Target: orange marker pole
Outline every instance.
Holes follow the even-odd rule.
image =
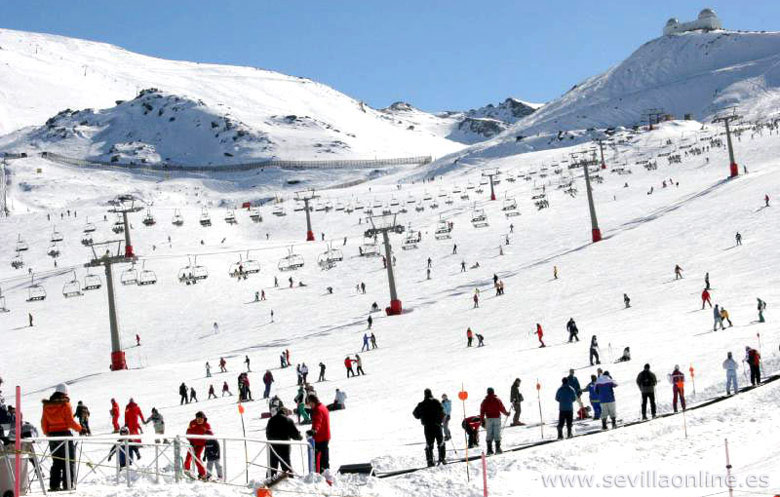
[[[689,368],[690,375],[691,377],[693,392],[693,396],[697,395],[696,394],[695,385],[695,380],[694,369],[692,365]]]
[[[463,411],[463,419],[465,420],[466,416],[465,403],[468,397],[468,392],[464,390],[463,383],[461,390],[458,394],[458,398],[462,401]],[[467,481],[470,481],[470,475],[468,465],[469,461],[468,450],[468,443],[466,443],[465,452],[466,465],[467,475]]]
[[[540,392],[541,386],[538,380],[538,378],[536,384],[537,393],[537,397],[539,405],[540,420],[540,424],[541,438],[544,439],[543,431],[543,427],[544,423],[543,420],[541,403],[540,398]]]

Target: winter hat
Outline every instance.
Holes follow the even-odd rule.
[[[644,365],[644,369],[647,370],[651,369],[650,368],[650,367],[649,363],[648,363]]]
[[[129,433],[129,429],[125,426],[126,427],[122,427],[119,432],[121,436],[122,435],[128,435]]]
[[[64,395],[69,395],[69,391],[68,387],[65,383],[61,383],[55,386],[55,393],[60,393]]]
[[[203,412],[203,411],[198,411],[195,416],[197,418],[203,418],[205,421],[206,417],[204,413]]]
[[[427,398],[431,398],[433,397],[432,392],[429,388],[426,388],[424,391],[424,397]]]
[[[562,380],[562,384],[566,385],[567,383],[568,385],[568,377],[563,377]]]
[[[732,352],[728,352],[727,355],[728,358],[732,358]]]
[[[489,395],[493,395],[494,393],[494,389],[492,387],[488,387],[490,388],[487,388],[487,394]]]

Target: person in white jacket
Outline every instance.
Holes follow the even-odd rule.
[[[727,395],[731,395],[731,387],[733,386],[734,395],[738,392],[737,374],[738,364],[733,358],[732,353],[728,351],[727,355],[727,359],[723,363],[723,367],[726,371],[726,383]]]

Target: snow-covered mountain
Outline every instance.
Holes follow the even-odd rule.
[[[501,157],[527,151],[564,146],[602,136],[597,130],[620,126],[631,127],[646,121],[646,111],[657,109],[678,119],[689,118],[705,122],[728,107],[736,107],[739,113],[750,119],[777,116],[780,100],[780,32],[742,32],[719,30],[708,32],[696,31],[657,38],[644,44],[622,62],[602,73],[573,86],[568,92],[520,120],[496,138],[475,145],[457,156],[478,158]]]
[[[45,125],[40,129],[18,133],[6,140],[4,149],[51,148],[74,146],[88,156],[124,155],[132,148],[149,161],[166,157],[210,162],[220,160],[234,162],[277,157],[288,159],[379,158],[445,154],[462,148],[461,144],[430,132],[415,131],[386,119],[386,115],[327,86],[308,79],[255,68],[173,61],[136,54],[111,45],[45,34],[29,33],[2,29],[0,39],[0,135],[28,127]],[[152,87],[158,91],[139,93]],[[148,105],[155,110],[142,111]]]

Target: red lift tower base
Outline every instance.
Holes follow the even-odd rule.
[[[114,371],[121,370],[128,370],[124,351],[117,351],[111,353],[111,370]]]
[[[602,235],[600,229],[597,228],[592,230],[592,239],[594,243],[602,240]]]
[[[307,231],[306,241],[315,241],[315,239],[313,231],[309,230],[310,231]]]
[[[128,258],[132,258],[134,257],[133,246],[131,245],[126,245],[125,250],[125,257]]]
[[[730,165],[730,177],[737,177],[739,173],[739,169],[737,164],[733,162]]]
[[[396,315],[400,315],[402,312],[402,304],[400,300],[393,300],[390,302],[390,306],[385,309],[388,316]]]

